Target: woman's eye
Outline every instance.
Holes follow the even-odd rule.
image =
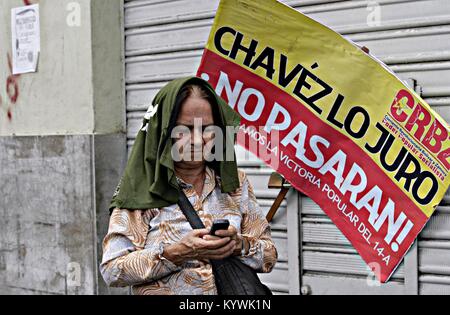
[[[178,139],[183,138],[190,135],[191,133],[191,129],[187,126],[181,125],[177,125],[174,129],[172,133],[173,137]]]
[[[203,129],[203,135],[206,137],[213,137],[215,135],[215,131],[214,127],[209,126],[204,128]]]

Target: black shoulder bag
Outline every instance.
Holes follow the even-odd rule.
[[[216,285],[219,295],[273,295],[269,288],[262,283],[254,270],[235,257],[231,257],[221,260],[211,260],[212,267]],[[205,227],[199,216],[182,190],[180,188],[180,198],[178,203],[183,213],[193,229],[204,229]]]

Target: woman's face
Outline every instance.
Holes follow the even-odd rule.
[[[202,166],[205,162],[205,157],[208,156],[214,136],[214,121],[211,104],[206,100],[195,95],[189,97],[182,105],[177,121],[177,125],[172,133],[172,137],[174,140],[174,146],[172,150],[172,156],[176,164],[182,163],[187,166],[191,167]]]

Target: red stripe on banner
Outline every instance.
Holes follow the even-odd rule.
[[[243,83],[243,89],[251,88],[261,92],[265,99],[265,104],[260,117],[255,123],[243,118],[241,123],[247,127],[253,126],[258,128],[265,125],[276,101],[290,113],[292,121],[291,127],[295,126],[301,121],[307,126],[306,147],[308,153],[310,137],[316,135],[326,139],[330,142],[329,149],[319,143],[320,149],[324,156],[326,162],[340,150],[347,155],[344,177],[346,177],[354,162],[362,167],[367,177],[367,188],[357,196],[358,200],[376,185],[382,190],[383,196],[378,212],[380,214],[390,198],[395,204],[395,221],[402,212],[408,217],[394,236],[392,241],[389,245],[384,239],[388,231],[387,220],[377,232],[369,221],[370,212],[363,208],[359,211],[350,201],[350,191],[343,195],[334,184],[336,178],[331,174],[321,175],[318,170],[308,166],[296,157],[296,148],[291,145],[285,146],[279,144],[279,149],[285,152],[303,171],[296,170],[293,163],[287,164],[281,161],[281,157],[275,161],[265,162],[285,177],[296,189],[312,198],[324,211],[347,238],[383,283],[388,280],[403,258],[429,219],[385,173],[372,159],[368,154],[348,137],[333,128],[312,113],[309,108],[292,96],[273,84],[240,66],[210,51],[206,50],[197,76],[207,74],[209,83],[216,88],[222,70],[227,74],[232,87],[236,84],[237,80]],[[272,154],[268,148],[264,148],[259,152],[255,147],[253,138],[241,131],[239,144],[259,157],[263,154]],[[414,225],[410,232],[402,242],[397,240],[409,219]],[[247,112],[252,112],[255,108],[257,102],[255,97],[249,97]],[[280,139],[284,138],[293,129],[289,127],[288,131],[280,131]],[[267,141],[271,141],[271,136],[262,131],[261,136],[267,137]],[[313,161],[315,154],[305,153],[306,157]],[[228,97],[224,91],[221,96],[228,102]],[[319,187],[314,182],[314,178],[321,180]],[[326,184],[331,190],[323,190]]]

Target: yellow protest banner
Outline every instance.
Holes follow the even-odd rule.
[[[216,90],[243,118],[238,142],[286,177],[295,188],[311,197],[327,214],[354,246],[368,264],[379,266],[379,278],[383,283],[388,280],[442,199],[449,185],[450,153],[449,128],[447,123],[418,95],[397,78],[386,66],[334,31],[287,6],[274,0],[222,0],[204,54],[198,75],[208,80]]]

